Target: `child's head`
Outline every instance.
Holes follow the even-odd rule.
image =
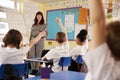
[[[76,37],[76,43],[79,45],[83,45],[86,39],[87,35],[87,31],[84,29],[82,29],[78,34]]]
[[[58,32],[56,36],[56,41],[61,44],[65,42],[66,40],[66,36],[64,32]]]
[[[12,45],[19,49],[21,41],[22,41],[22,35],[21,34],[18,30],[13,29],[9,30],[5,37],[4,36],[3,41],[6,48],[8,45]]]
[[[107,30],[106,41],[108,45],[109,49],[110,48],[112,55],[116,60],[120,60],[120,21],[117,21],[113,22],[107,25],[106,29],[107,27]]]

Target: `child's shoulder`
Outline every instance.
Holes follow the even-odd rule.
[[[109,49],[106,43],[104,43],[102,44],[96,48],[92,50],[91,49],[88,53],[92,54],[96,54],[99,55],[97,54],[104,55],[101,53],[105,53],[108,52]]]
[[[109,49],[106,43],[103,44],[92,50],[88,51],[86,55],[84,57],[85,60],[88,61],[98,61],[100,59],[105,59],[109,54]]]

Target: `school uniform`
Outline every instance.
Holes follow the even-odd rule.
[[[83,57],[85,62],[86,62],[87,68],[88,66],[88,71],[89,71],[86,77],[86,79],[87,80],[87,79],[87,77],[90,77],[88,80],[120,80],[120,63],[119,61],[115,61],[113,57],[112,58],[111,53],[109,49],[107,44],[105,43],[101,45],[95,49],[90,51]]]
[[[76,57],[79,55],[83,55],[81,56],[85,55],[87,50],[85,46],[78,46],[74,48],[70,51],[70,55],[71,55],[73,60],[76,60]]]
[[[30,50],[30,47],[28,46],[24,46],[19,49],[15,48],[4,47],[0,47],[0,66],[3,64],[17,64],[25,62],[24,61],[25,54]]]
[[[78,55],[84,56],[86,54],[88,47],[88,45],[87,40],[83,46],[81,46],[79,45],[71,50],[70,53],[71,57],[72,55],[71,65],[69,66],[69,70],[74,71],[79,71],[78,68],[78,64],[80,69],[80,71],[83,64],[79,64],[75,62],[76,59]]]
[[[47,60],[53,60],[53,62],[52,71],[55,72],[62,71],[62,67],[59,66],[58,63],[61,57],[65,57],[69,56],[69,44],[67,41],[65,44],[61,46],[57,46],[56,48],[50,50],[45,56]],[[68,70],[68,67],[63,67],[63,70]]]
[[[71,55],[73,60],[76,60],[76,57],[79,55],[83,55],[81,56],[85,55],[88,49],[88,41],[86,40],[85,44],[82,46],[79,45],[71,50],[70,51],[70,55]]]

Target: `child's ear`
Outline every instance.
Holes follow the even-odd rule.
[[[67,41],[65,36],[64,41],[64,42]]]
[[[57,38],[56,37],[55,41],[58,42]]]

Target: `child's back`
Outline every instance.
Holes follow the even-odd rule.
[[[60,20],[61,19],[56,18],[56,20],[58,24],[62,31],[63,32],[58,32],[56,35],[56,40],[57,44],[56,48],[52,49],[42,58],[43,60],[47,59],[48,60],[53,60],[53,62],[52,71],[55,72],[62,71],[62,66],[61,68],[58,64],[59,60],[61,57],[65,57],[69,56],[69,45],[68,41],[67,34],[66,30]],[[67,70],[67,67],[64,69]]]
[[[120,21],[111,22],[110,24],[106,25],[104,11],[102,4],[102,0],[89,0],[90,7],[91,21],[92,25],[91,36],[92,36],[91,43],[91,51],[87,53],[87,54],[84,58],[88,68],[89,74],[91,75],[91,79],[88,80],[120,80]]]

